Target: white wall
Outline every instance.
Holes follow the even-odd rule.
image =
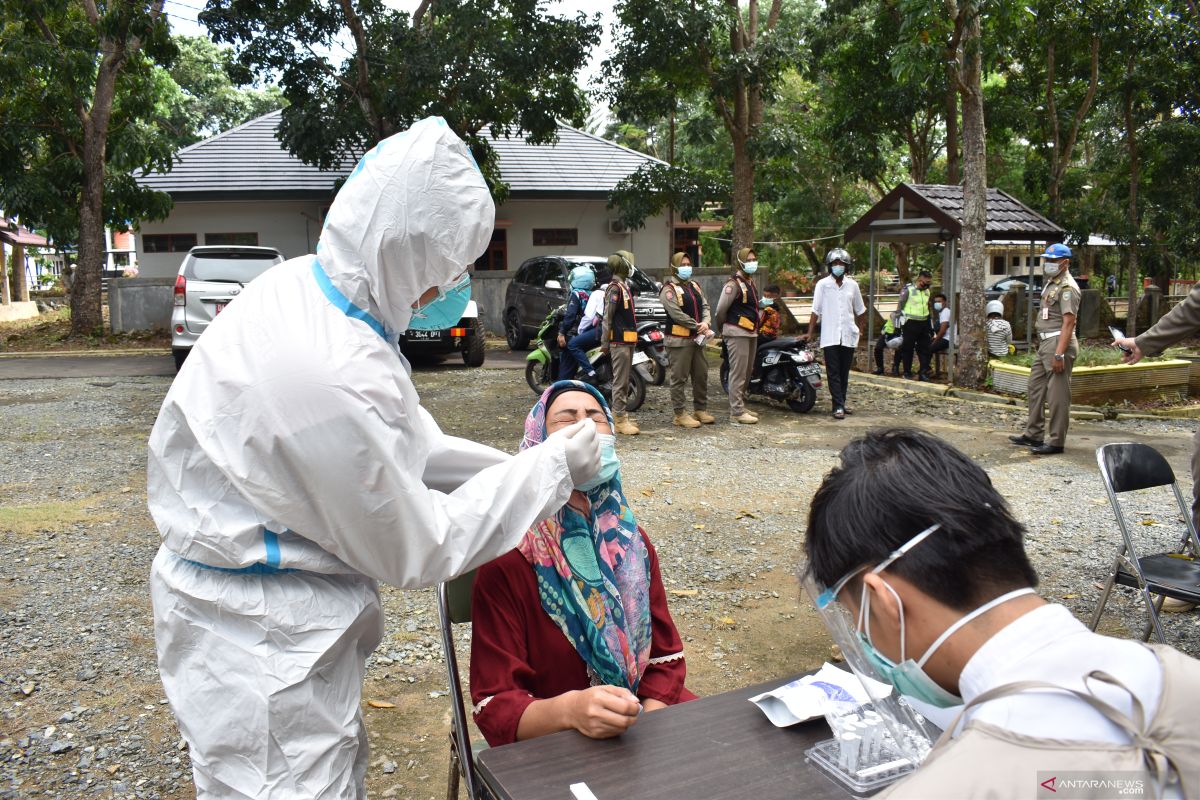
[[[669,236],[665,214],[648,219],[643,228],[623,235],[609,235],[608,220],[616,216],[615,212],[608,210],[603,200],[584,201],[562,200],[510,200],[496,210],[497,228],[507,221],[508,271],[513,272],[529,257],[551,255],[588,255],[605,257],[618,249],[633,251],[637,265],[647,268],[665,267],[669,262]],[[536,228],[574,228],[578,230],[578,245],[573,247],[535,247],[532,243],[532,229]]]
[[[276,247],[286,259],[313,253],[320,233],[320,210],[326,203],[297,201],[265,201],[243,202],[218,201],[214,202],[177,202],[166,221],[141,223],[137,238],[137,258],[141,278],[175,277],[185,253],[144,253],[144,238],[147,234],[170,233],[196,233],[198,245],[204,245],[206,233],[234,233],[257,232],[259,246]]]
[[[515,271],[523,261],[534,256],[564,254],[606,256],[619,249],[627,249],[635,254],[638,265],[648,268],[664,268],[669,262],[669,237],[665,214],[650,218],[642,229],[619,235],[608,234],[608,221],[616,215],[606,208],[604,200],[511,200],[497,209],[496,223],[506,223],[509,272]],[[233,202],[229,201],[202,202],[178,201],[166,221],[141,223],[137,238],[137,260],[141,277],[174,277],[185,253],[145,253],[144,237],[151,233],[194,233],[198,244],[205,245],[205,233],[258,232],[259,245],[277,247],[287,259],[313,252],[320,232],[319,214],[324,203],[288,201]],[[578,245],[573,247],[534,247],[531,232],[535,228],[575,228],[578,232]]]

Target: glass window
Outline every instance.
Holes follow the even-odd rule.
[[[992,274],[997,275],[1001,275],[1005,274],[1006,270],[1005,266],[1006,260],[1003,255],[995,255],[992,260]]]
[[[258,246],[258,236],[257,232],[250,232],[246,233],[205,233],[205,244],[211,246]]]
[[[197,244],[197,235],[189,233],[185,234],[177,233],[175,234],[147,234],[142,236],[143,252],[148,253],[182,252],[186,252]]]
[[[185,272],[185,278],[204,281],[247,283],[272,266],[282,261],[281,257],[266,256],[261,253],[240,253],[232,252],[202,252],[193,254],[189,259]]]
[[[573,247],[578,245],[578,228],[533,228],[532,233],[533,246],[556,246],[560,247],[569,246]]]
[[[507,238],[505,229],[496,229],[493,233],[488,248],[475,262],[474,267],[475,271],[500,271],[507,270]]]

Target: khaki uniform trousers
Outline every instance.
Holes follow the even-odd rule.
[[[745,336],[725,336],[724,340],[726,345],[729,363],[728,392],[731,415],[735,417],[744,414],[746,410],[745,403],[746,392],[757,347],[757,337]]]
[[[708,364],[703,347],[690,340],[686,340],[681,346],[667,346],[666,352],[669,363],[669,375],[671,399],[674,412],[678,415],[685,411],[685,386],[691,378],[694,410],[705,411],[707,407]]]
[[[1073,336],[1066,353],[1063,372],[1057,374],[1053,371],[1054,355],[1059,342],[1059,337],[1044,338],[1038,343],[1037,358],[1032,361],[1028,387],[1029,412],[1024,434],[1027,438],[1060,447],[1064,446],[1069,424],[1071,399],[1070,378],[1078,349],[1078,340]],[[1048,436],[1044,436],[1048,417]],[[1048,405],[1048,415],[1043,408]]]
[[[609,349],[613,375],[613,387],[612,410],[614,417],[619,418],[625,416],[629,395],[634,347],[631,345],[619,344],[615,342],[610,344]]]

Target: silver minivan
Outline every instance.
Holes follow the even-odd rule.
[[[183,364],[191,348],[209,324],[241,291],[245,285],[268,269],[284,260],[279,250],[268,247],[232,246],[198,246],[192,248],[184,258],[175,283],[171,329],[172,333],[172,350],[177,371]]]

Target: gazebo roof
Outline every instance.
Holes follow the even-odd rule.
[[[932,243],[962,236],[964,194],[962,185],[915,184],[901,183],[845,231],[846,242],[870,239],[872,232],[878,242]],[[1046,242],[1062,241],[1066,235],[1065,230],[1007,193],[990,187],[987,191],[987,240]]]
[[[49,243],[46,238],[22,226],[11,220],[0,219],[0,240],[18,246],[46,247]]]

